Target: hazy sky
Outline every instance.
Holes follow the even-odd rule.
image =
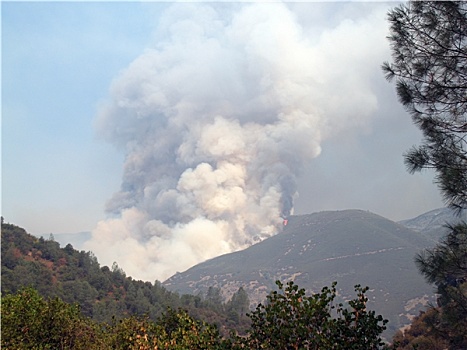
[[[94,239],[89,246],[97,251],[108,248],[107,240],[122,240],[123,250],[131,227],[138,220],[137,237],[132,237],[138,246],[144,242],[180,250],[176,239],[153,242],[153,236],[185,237],[184,230],[200,225],[202,232],[221,227],[227,231],[212,251],[193,254],[192,262],[239,248],[251,239],[250,231],[265,227],[265,235],[274,232],[275,218],[288,211],[293,198],[295,215],[324,210],[359,208],[396,220],[410,218],[443,205],[431,173],[411,175],[405,171],[402,154],[420,141],[420,134],[397,101],[393,85],[386,82],[379,66],[390,58],[386,12],[396,3],[325,3],[261,4],[163,3],[43,2],[2,2],[2,214],[6,220],[37,234],[94,231]],[[154,276],[158,278],[186,265],[172,266]],[[120,262],[126,272],[134,267]],[[164,257],[150,261],[162,265]],[[234,239],[230,231],[242,232]],[[236,224],[225,228],[224,221]],[[121,232],[112,239],[113,230]],[[117,228],[125,224],[125,233]]]

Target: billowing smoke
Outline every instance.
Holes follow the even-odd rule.
[[[338,130],[364,125],[376,105],[376,99],[370,90],[365,64],[369,60],[367,51],[354,43],[365,36],[368,47],[383,39],[373,34],[377,32],[369,17],[357,22],[345,21],[311,38],[285,4],[202,5],[185,3],[172,6],[163,16],[156,37],[156,44],[136,59],[112,84],[109,101],[100,111],[97,121],[98,132],[126,153],[121,190],[109,200],[107,208],[112,217],[99,223],[86,247],[94,252],[102,263],[111,265],[114,260],[131,276],[147,280],[164,279],[209,258],[246,247],[263,238],[277,233],[282,224],[282,218],[292,214],[294,199],[297,195],[296,176],[300,173],[302,166],[320,154],[322,140]]]

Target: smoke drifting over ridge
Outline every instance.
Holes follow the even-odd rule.
[[[132,277],[145,280],[164,279],[195,264],[218,255],[244,248],[263,238],[277,233],[283,223],[281,217],[290,215],[297,192],[296,179],[304,165],[320,154],[322,141],[337,131],[365,126],[377,105],[376,97],[371,91],[371,72],[366,66],[382,53],[376,49],[384,36],[380,19],[371,14],[355,22],[346,20],[314,37],[310,36],[289,7],[281,3],[270,4],[219,5],[176,4],[163,15],[157,34],[157,44],[138,57],[112,84],[109,101],[98,114],[97,123],[99,133],[126,153],[121,190],[108,201],[107,209],[112,217],[99,223],[85,247],[94,252],[102,263],[111,265],[114,260]],[[374,47],[373,54],[369,54],[367,47]]]

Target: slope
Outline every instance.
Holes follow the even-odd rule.
[[[414,218],[401,221],[399,223],[410,229],[421,233],[428,238],[437,243],[446,233],[446,224],[456,224],[467,220],[467,210],[463,210],[459,212],[449,208],[439,208],[420,215]]]
[[[345,300],[353,294],[353,286],[357,284],[366,285],[371,288],[369,306],[390,320],[388,327],[388,334],[409,323],[409,319],[415,315],[429,301],[433,301],[433,290],[425,282],[418,272],[413,261],[414,255],[421,249],[432,246],[432,242],[419,233],[410,230],[403,226],[375,214],[359,210],[345,210],[311,214],[291,217],[281,233],[244,250],[212,259],[173,276],[163,283],[169,290],[195,294],[203,291],[210,286],[221,288],[226,299],[242,285],[248,293],[253,305],[264,300],[268,292],[274,289],[274,282],[278,279],[282,281],[293,280],[300,286],[315,292],[334,281],[338,282],[338,288],[341,298]]]
[[[20,227],[2,221],[1,230],[1,288],[2,296],[14,293],[24,287],[32,287],[45,297],[60,297],[65,303],[78,303],[83,314],[97,321],[112,322],[113,318],[119,319],[132,315],[147,315],[154,321],[169,308],[173,309],[184,308],[194,317],[220,326],[221,330],[228,328],[245,329],[244,319],[240,317],[227,317],[227,313],[233,313],[226,305],[206,299],[202,296],[182,295],[170,292],[157,281],[153,284],[149,282],[138,281],[126,276],[123,270],[115,264],[110,268],[99,264],[96,257],[90,252],[76,251],[70,243],[62,249],[57,241],[49,239],[38,238],[29,234]]]

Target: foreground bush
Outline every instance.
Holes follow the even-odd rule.
[[[286,289],[280,282],[276,282],[280,290],[279,292],[273,292],[268,296],[266,305],[259,304],[255,311],[251,313],[250,317],[252,321],[251,330],[246,338],[240,340],[241,348],[258,349],[358,349],[366,350],[382,348],[384,344],[380,336],[385,329],[386,320],[380,315],[376,316],[374,311],[366,311],[366,305],[367,299],[364,293],[369,289],[356,286],[357,298],[348,302],[351,309],[344,309],[343,304],[334,305],[336,294],[335,282],[331,288],[326,287],[319,293],[306,297],[304,289],[300,289],[292,282],[288,282]]]
[[[1,307],[1,349],[8,349],[101,349],[105,349],[104,334],[102,329],[90,319],[82,316],[78,305],[70,305],[57,298],[47,300],[41,297],[37,291],[31,288],[26,288],[13,295],[8,295],[2,298]]]
[[[386,320],[371,311],[366,310],[366,289],[356,286],[357,298],[348,302],[349,308],[344,308],[343,304],[335,305],[336,291],[335,284],[330,288],[326,287],[319,293],[308,296],[292,282],[288,283],[286,288],[278,281],[279,291],[271,292],[265,304],[260,304],[248,316],[251,320],[251,327],[243,337],[233,334],[228,338],[222,338],[216,326],[194,319],[183,310],[175,311],[169,309],[157,322],[150,321],[148,317],[131,316],[109,323],[99,323],[82,315],[77,305],[70,305],[58,299],[44,299],[34,289],[28,288],[2,298],[1,321],[2,330],[1,345],[2,349],[91,349],[144,350],[227,349],[360,349],[364,350],[379,349],[385,347],[380,336],[385,329]]]

